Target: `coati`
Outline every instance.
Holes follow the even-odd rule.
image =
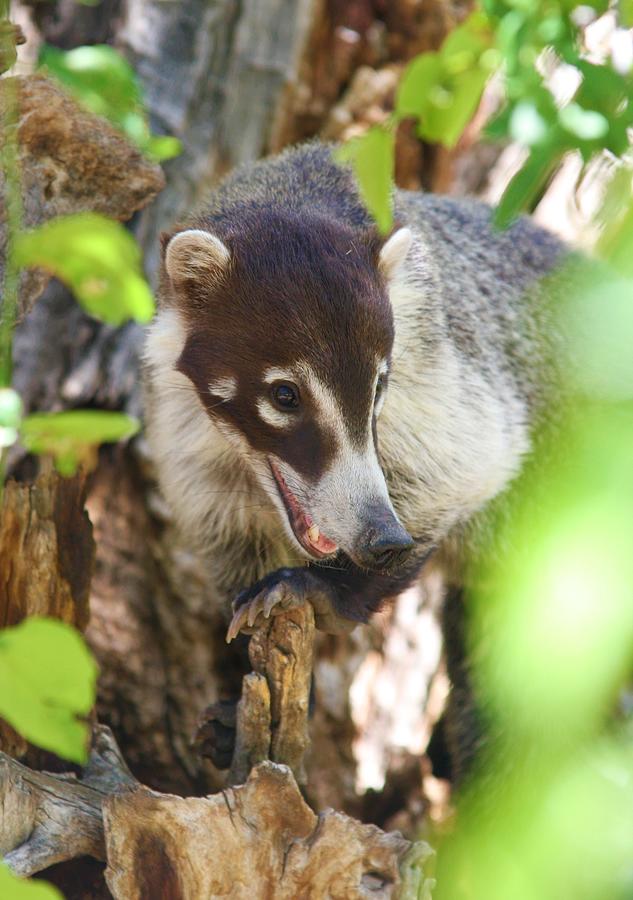
[[[218,599],[233,607],[228,639],[284,606],[308,600],[314,605],[319,628],[343,631],[362,621],[415,580],[428,557],[444,546],[463,547],[492,502],[512,483],[531,447],[531,434],[543,400],[543,348],[539,280],[557,265],[565,251],[558,239],[523,218],[506,231],[493,230],[489,208],[478,202],[397,190],[394,195],[395,229],[386,239],[380,237],[361,200],[352,172],[335,161],[331,147],[313,142],[237,170],[224,181],[197,214],[164,236],[159,312],[147,338],[148,434],[163,491],[181,530],[207,554]]]

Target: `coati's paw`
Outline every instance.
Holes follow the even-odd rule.
[[[330,593],[307,568],[296,569],[284,568],[272,573],[238,595],[233,604],[233,616],[226,637],[227,642],[233,640],[240,631],[251,633],[272,615],[276,615],[310,602],[314,608],[316,625],[321,630],[332,633],[348,633],[358,624],[342,617],[335,612]]]
[[[254,585],[240,592],[233,603],[233,617],[229,626],[226,641],[231,642],[241,630],[251,634],[257,626],[263,624],[263,620],[301,605],[307,601],[304,580],[301,572],[291,569],[280,569],[261,580]]]

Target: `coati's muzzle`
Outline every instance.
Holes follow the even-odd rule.
[[[269,460],[270,468],[286,513],[287,521],[295,538],[307,554],[315,560],[335,555],[340,548],[358,565],[376,572],[389,571],[398,568],[404,563],[414,547],[414,541],[399,521],[388,497],[383,475],[377,463],[365,470],[365,478],[352,477],[350,473],[334,473],[309,490],[297,480],[294,472],[283,474],[279,463]]]
[[[368,510],[367,528],[357,541],[354,547],[349,552],[355,562],[364,567],[376,571],[388,571],[400,567],[407,559],[414,547],[414,541],[398,520],[390,506],[378,505]]]

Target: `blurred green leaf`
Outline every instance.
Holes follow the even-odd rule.
[[[66,51],[44,44],[40,50],[38,65],[46,68],[49,73],[63,83],[76,99],[93,112],[108,119],[122,131],[144,152],[156,160],[168,159],[181,153],[181,144],[176,138],[151,135],[143,107],[142,94],[135,72],[125,58],[112,47],[105,45],[82,46]]]
[[[399,85],[396,100],[396,113],[399,118],[414,117],[419,118],[424,115],[428,105],[428,92],[440,82],[444,70],[438,53],[424,53],[415,58],[406,68]]]
[[[633,0],[618,0],[617,8],[619,13],[619,17],[621,22],[624,27],[629,28],[633,27]]]
[[[86,107],[118,124],[125,113],[138,108],[141,98],[135,73],[125,58],[112,47],[105,45],[82,46],[66,52],[50,45],[43,45],[39,54],[38,65],[46,68],[48,72],[64,84]]]
[[[510,136],[515,140],[527,146],[533,146],[544,142],[548,135],[548,126],[546,121],[540,113],[535,103],[528,100],[517,103],[509,116],[508,128]]]
[[[83,640],[77,631],[59,620],[32,618],[14,627],[0,630],[0,714],[26,739],[67,759],[80,763],[86,761],[88,732],[86,723],[79,721],[77,716],[87,716],[94,704],[97,667]]]
[[[421,54],[406,68],[396,96],[395,113],[398,118],[415,117],[419,120],[418,133],[424,139],[441,143],[449,148],[454,146],[477,109],[494,60],[487,54],[491,49],[491,35],[486,17],[477,11],[448,36],[439,52]]]
[[[52,885],[39,880],[27,880],[13,875],[6,865],[0,861],[0,897],[4,900],[63,900],[61,893]]]
[[[114,442],[131,437],[139,431],[139,421],[122,413],[96,410],[73,410],[73,411],[54,413],[36,413],[26,417],[21,424],[20,437],[22,443],[28,451],[38,454],[53,454],[56,465],[61,474],[69,476],[74,473],[81,462],[91,463],[96,447],[103,443]]]
[[[375,126],[361,137],[351,140],[338,149],[335,156],[340,162],[351,164],[356,176],[363,201],[374,218],[381,233],[385,234],[392,228],[392,203],[391,199],[394,159],[394,135],[390,130]]]
[[[564,129],[581,140],[595,140],[603,137],[608,133],[609,124],[605,116],[598,112],[584,109],[575,103],[570,103],[559,111],[559,122]]]
[[[495,212],[494,222],[497,227],[504,228],[521,212],[529,208],[531,203],[540,193],[562,155],[563,149],[549,144],[532,149],[526,161],[507,187]]]
[[[488,79],[488,73],[479,68],[471,72],[452,77],[448,88],[441,94],[432,91],[429,95],[427,107],[420,120],[418,132],[424,139],[440,143],[449,148],[454,147],[478,108],[485,85]]]
[[[170,159],[179,155],[182,151],[182,144],[177,138],[170,136],[150,136],[145,146],[146,153],[153,159],[158,162]]]
[[[91,314],[111,324],[118,325],[130,318],[143,322],[149,321],[153,315],[154,303],[150,290],[140,271],[141,255],[135,240],[119,223],[94,213],[81,213],[56,218],[31,231],[19,235],[14,246],[15,259],[19,266],[45,268],[69,286],[82,306]]]
[[[456,28],[449,33],[441,47],[439,53],[444,64],[448,71],[454,71],[465,72],[478,65],[483,52],[491,47],[493,38],[488,17],[481,11],[476,9]]]

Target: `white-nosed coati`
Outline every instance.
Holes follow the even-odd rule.
[[[382,240],[360,199],[352,173],[334,162],[331,148],[313,142],[237,171],[223,182],[198,214],[165,236],[160,309],[147,341],[148,431],[163,491],[182,530],[207,552],[218,597],[235,611],[228,636],[291,603],[312,601],[320,628],[335,630],[365,621],[384,603],[414,581],[430,554],[448,541],[466,546],[469,529],[516,476],[529,449],[543,391],[539,279],[554,268],[565,250],[555,238],[523,218],[503,233],[492,228],[490,209],[479,202],[395,191],[395,231]]]

